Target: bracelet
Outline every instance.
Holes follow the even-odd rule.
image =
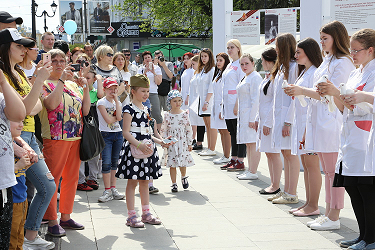
[[[284,126],[291,126],[293,124],[285,122],[284,121]]]
[[[206,101],[203,103],[209,105],[209,102]]]
[[[142,142],[140,142],[137,147],[137,149],[138,149]]]
[[[57,80],[61,82],[64,84],[66,83],[60,78]]]
[[[37,76],[34,72],[32,76],[36,78]]]

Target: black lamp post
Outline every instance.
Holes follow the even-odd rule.
[[[36,24],[35,17],[40,17],[44,16],[44,31],[47,32],[48,28],[46,25],[46,17],[54,17],[56,12],[57,6],[57,5],[53,0],[53,4],[52,2],[51,6],[53,13],[53,15],[49,15],[46,10],[43,10],[42,14],[38,16],[36,13],[37,11],[38,4],[35,3],[35,0],[32,0],[32,36],[35,40],[36,38]]]

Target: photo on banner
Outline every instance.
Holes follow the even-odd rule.
[[[279,33],[290,33],[294,36],[296,36],[297,26],[297,10],[294,8],[282,8],[278,9],[269,9],[265,10],[265,44],[267,45],[274,44],[276,38]]]
[[[71,20],[75,21],[77,25],[77,29],[76,33],[82,33],[83,31],[83,23],[82,14],[83,10],[82,1],[61,0],[60,0],[58,6],[59,6],[61,27],[62,27],[67,20]]]
[[[110,13],[110,2],[108,1],[89,1],[88,4],[88,13],[89,33],[92,34],[110,34],[110,33],[107,29],[111,26]]]
[[[233,39],[237,39],[244,45],[260,45],[260,12],[257,10],[248,10],[246,11],[237,11],[231,12],[231,33]]]

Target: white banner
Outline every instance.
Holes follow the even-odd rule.
[[[370,28],[375,29],[375,1],[351,0],[331,0],[330,13],[331,21],[336,20],[342,22],[345,26],[348,31],[349,35],[351,35],[355,32],[361,29],[366,28]]]
[[[66,20],[72,20],[76,22],[77,26],[77,31],[74,33],[82,33],[83,31],[83,23],[82,14],[83,10],[82,1],[62,0],[60,0],[58,6],[59,6],[61,27],[62,26],[63,26]]]
[[[241,42],[242,45],[260,45],[260,12],[257,10],[251,10],[249,11],[237,11],[231,12],[231,30],[232,38],[237,39]]]
[[[297,22],[297,14],[296,16],[297,10],[294,8],[283,8],[279,9],[265,9],[265,45],[273,44],[277,35],[283,33],[290,33],[294,36],[296,36]]]

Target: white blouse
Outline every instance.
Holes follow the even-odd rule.
[[[213,93],[213,84],[212,82],[215,69],[213,66],[209,72],[205,73],[203,68],[201,72],[197,74],[197,79],[198,83],[197,87],[199,99],[200,103],[199,102],[199,107],[198,114],[211,114],[212,104],[213,103],[212,98],[212,96],[207,109],[208,110],[204,111],[202,109],[208,93]]]

